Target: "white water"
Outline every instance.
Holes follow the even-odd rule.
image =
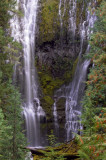
[[[57,133],[59,128],[58,119],[57,108],[56,103],[56,99],[53,106],[53,112],[54,120],[55,130]]]
[[[70,8],[69,15],[69,32],[70,30],[72,35],[73,41],[75,39],[76,25],[76,11],[77,7],[76,9],[77,4],[76,1],[78,0],[70,0],[69,3]]]
[[[80,24],[80,30],[81,44],[80,48],[79,59],[75,73],[73,80],[71,84],[71,89],[69,94],[67,98],[66,99],[66,123],[67,139],[68,141],[71,137],[72,139],[74,136],[73,132],[76,133],[78,133],[78,130],[82,130],[82,126],[80,121],[81,121],[80,117],[81,113],[81,106],[80,102],[82,98],[85,86],[85,83],[87,72],[88,67],[90,63],[90,61],[86,60],[82,63],[81,56],[82,55],[83,43],[87,36],[87,40],[88,40],[91,33],[92,33],[91,29],[92,29],[96,20],[96,18],[95,14],[91,15],[89,10],[87,8],[87,16],[86,21]],[[86,52],[86,54],[89,50],[90,46],[88,45]],[[91,4],[90,2],[88,6],[91,6]],[[86,25],[87,24],[89,25]]]
[[[59,7],[59,12],[60,20],[61,28],[63,24],[62,19],[62,15],[61,10],[62,0],[60,0]]]
[[[67,136],[67,140],[71,140],[69,139],[74,137],[73,131],[75,133],[77,133],[79,129],[82,129],[81,123],[78,121],[80,121],[80,117],[79,117],[81,114],[81,104],[78,102],[80,101],[83,94],[85,85],[84,82],[86,78],[87,71],[90,61],[87,61],[87,60],[80,64],[79,62],[78,64],[74,78],[71,85],[71,90],[69,95],[67,96],[66,101],[66,126]]]
[[[62,30],[63,22],[63,18],[66,10],[65,6],[66,2],[66,0],[60,0],[59,5],[59,11],[60,23],[61,28]],[[64,9],[62,13],[62,10],[62,3],[64,3]]]
[[[28,146],[31,147],[36,147],[40,146],[41,142],[40,141],[40,118],[41,116],[45,116],[45,114],[40,104],[38,96],[38,88],[36,70],[34,64],[34,58],[35,44],[36,24],[37,10],[38,4],[38,0],[23,0],[23,3],[21,0],[17,0],[17,5],[16,9],[20,9],[18,7],[19,3],[21,6],[21,8],[24,14],[24,16],[19,19],[18,16],[14,16],[11,22],[12,31],[12,35],[14,38],[16,40],[22,43],[23,48],[24,66],[24,97],[23,114],[25,118],[26,127],[26,131],[28,142]]]
[[[59,3],[59,11],[60,25],[60,37],[61,45],[62,45],[63,31],[63,18],[65,14],[66,8],[65,4],[66,6],[66,0],[60,0]],[[62,8],[64,5],[64,9]]]

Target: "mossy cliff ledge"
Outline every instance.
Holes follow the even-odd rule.
[[[35,64],[37,68],[38,75],[41,89],[40,100],[42,106],[45,111],[46,115],[46,119],[48,123],[49,123],[51,127],[49,129],[53,128],[52,121],[53,123],[53,110],[54,96],[54,92],[58,89],[64,84],[68,84],[72,80],[78,60],[78,55],[80,51],[80,23],[84,21],[85,17],[86,3],[84,4],[82,1],[78,2],[77,1],[75,22],[76,26],[75,33],[74,35],[72,29],[70,29],[70,9],[71,5],[69,4],[69,0],[67,0],[63,5],[63,0],[61,6],[62,21],[62,25],[61,26],[59,11],[59,0],[40,0],[39,3],[39,8],[37,24],[36,44],[35,55]],[[57,102],[57,110],[59,117],[58,121],[64,126],[65,116],[65,104],[60,102],[62,101],[66,101],[61,99]],[[83,53],[85,52],[87,43],[84,41],[85,46],[83,49]]]

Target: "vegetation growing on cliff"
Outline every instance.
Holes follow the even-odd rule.
[[[55,41],[55,43],[59,43],[61,29],[59,13],[59,0],[42,0],[41,3],[41,12],[39,24],[39,45],[45,42]],[[66,36],[65,35],[67,32],[68,27],[69,11],[69,5],[68,7],[69,1],[66,1],[64,5],[63,1],[62,0],[62,5],[61,9],[63,17],[62,16],[63,24],[63,31],[62,36]]]
[[[88,160],[105,160],[106,156],[105,148],[106,144],[105,140],[106,138],[105,131],[106,133],[106,107],[105,109],[106,103],[106,53],[106,2],[103,0],[102,2],[98,1],[100,6],[96,9],[96,12],[98,19],[95,25],[94,32],[90,39],[91,50],[88,56],[89,57],[90,57],[92,62],[95,66],[90,69],[90,72],[88,76],[87,87],[83,102],[83,111],[82,120],[84,127],[83,136],[79,137],[80,143],[80,147],[81,147],[79,151],[80,157],[85,159]]]
[[[78,57],[73,64],[73,62],[70,62],[70,59],[66,58],[63,59],[61,57],[57,58],[54,62],[54,65],[53,65],[49,67],[46,64],[41,66],[40,64],[39,66],[39,62],[38,64],[36,60],[36,65],[38,70],[39,80],[41,87],[43,95],[41,99],[41,103],[43,107],[47,114],[49,114],[51,117],[52,111],[51,113],[53,103],[54,103],[53,97],[54,93],[55,90],[60,88],[63,84],[69,83],[72,78],[74,74],[75,70],[78,60]]]
[[[55,36],[59,36],[57,34],[59,31],[59,25],[60,27],[59,23],[58,10],[58,1],[56,0],[52,1],[54,0],[44,0],[44,1],[42,0],[41,2],[42,10],[41,14],[40,29],[39,28],[40,36],[40,43],[48,41],[51,41],[55,39]]]

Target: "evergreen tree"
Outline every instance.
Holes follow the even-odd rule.
[[[9,81],[3,85],[6,85],[4,86],[0,86],[0,94],[0,98],[2,101],[1,100],[0,106],[3,110],[5,119],[4,118],[4,122],[9,126],[9,130],[8,128],[6,128],[6,132],[4,135],[5,129],[4,132],[0,131],[0,132],[2,136],[3,141],[0,141],[0,154],[2,155],[1,160],[3,159],[12,160],[23,160],[25,155],[25,149],[24,151],[25,143],[25,138],[23,133],[22,132],[22,120],[21,113],[22,111],[20,107],[21,103],[20,102],[20,96],[18,91],[11,83],[11,81]],[[5,102],[5,106],[2,102],[3,101]],[[8,136],[7,137],[7,138],[4,137]],[[3,119],[2,116],[1,118]],[[2,94],[2,98],[1,96]]]
[[[23,149],[25,146],[25,138],[22,129],[22,119],[21,114],[22,110],[20,106],[21,106],[21,101],[19,92],[15,86],[13,86],[12,82],[13,66],[13,62],[18,59],[14,56],[18,56],[15,54],[18,53],[19,49],[21,49],[20,44],[16,43],[18,42],[13,42],[13,37],[12,39],[9,35],[9,19],[11,18],[10,11],[15,11],[15,0],[0,0],[0,121],[0,159],[3,160],[21,160],[25,159],[25,150]]]
[[[5,140],[8,140],[10,141],[11,139],[11,135],[7,134],[10,132],[11,128],[11,126],[8,126],[8,124],[7,120],[4,120],[4,116],[2,111],[0,108],[0,158],[1,160],[4,159],[8,159],[10,153],[5,151],[7,151],[7,147],[9,150],[9,145],[7,145],[8,143],[9,142]],[[3,156],[5,153],[5,157]]]

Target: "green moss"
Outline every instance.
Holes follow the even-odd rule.
[[[77,2],[76,18],[76,25],[78,29],[79,27],[79,25],[82,18],[83,22],[86,18],[86,13],[87,3],[82,1],[83,0]],[[83,11],[82,9],[83,7]]]
[[[53,105],[54,101],[53,100],[50,96],[44,96],[44,100],[46,101],[46,104],[47,102],[50,106]]]
[[[69,12],[70,8],[69,1],[67,0],[66,1],[65,5],[63,0],[62,3],[61,10],[63,26],[62,27],[62,31],[61,29],[59,13],[59,0],[42,0],[41,3],[41,9],[39,21],[39,45],[41,45],[45,42],[52,42],[59,43],[60,35],[61,35],[64,42],[68,42],[71,37],[71,34],[69,37],[67,33],[69,33]],[[78,1],[77,2],[76,16],[76,20],[77,32],[79,29],[79,25],[81,21],[81,18],[84,21],[86,17],[86,13],[87,3],[85,1],[81,0],[80,0]]]
[[[60,24],[59,9],[59,1],[57,0],[42,0],[41,3],[41,9],[40,18],[41,20],[39,22],[39,41],[40,45],[45,42],[49,42],[54,41],[56,42],[60,37],[60,29],[61,31],[60,26],[61,28]],[[61,9],[63,17],[63,31],[62,36],[66,35],[67,29],[68,29],[69,13],[69,2],[65,4],[65,9],[64,7],[64,3],[62,0],[62,5]]]
[[[59,110],[63,108],[64,111],[65,109],[65,107],[66,99],[63,97],[58,100],[56,106],[57,104],[57,110]]]
[[[65,83],[69,83],[72,79],[72,71],[66,71],[63,76]]]
[[[40,70],[42,71],[38,72],[40,82],[43,95],[43,97],[41,99],[41,104],[46,112],[48,116],[51,116],[52,111],[51,113],[52,106],[54,102],[53,98],[54,90],[60,87],[64,82],[64,81],[58,78],[53,78],[50,72],[46,70],[46,73],[45,70]]]
[[[44,149],[46,150],[40,150],[36,151],[36,156],[34,153],[34,160],[43,159],[41,158],[47,159],[49,158],[50,160],[53,159],[57,159],[57,157],[63,157],[61,158],[65,157],[67,160],[70,159],[75,159],[79,158],[78,153],[79,146],[78,145],[75,141],[70,141],[70,143],[62,144],[57,147],[48,147]]]
[[[41,14],[40,29],[39,28],[40,36],[40,43],[42,43],[48,41],[52,41],[55,37],[55,36],[58,32],[59,24],[60,26],[59,22],[58,11],[58,7],[59,1],[55,0],[45,0],[41,2],[42,10]]]
[[[58,78],[53,78],[51,74],[52,73],[47,72],[49,73],[45,73],[43,70],[42,72],[38,72],[41,84],[41,88],[42,88],[44,95],[48,95],[52,96],[54,92],[54,90],[58,88],[64,83],[63,80],[62,80]]]
[[[73,77],[77,66],[78,60],[78,59],[77,57],[73,64],[72,72],[71,73],[72,77]]]
[[[65,83],[69,83],[72,79],[74,75],[76,67],[78,62],[78,57],[74,62],[72,68],[71,70],[71,68],[66,71],[63,76],[64,81]]]

